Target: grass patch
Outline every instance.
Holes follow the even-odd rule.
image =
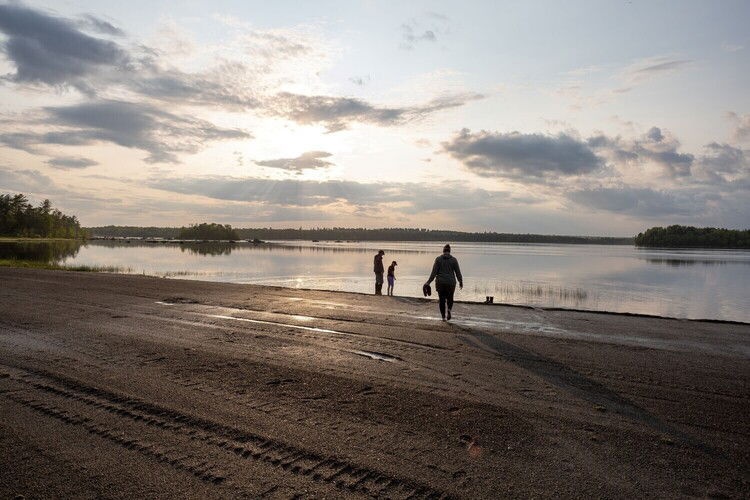
[[[67,265],[40,261],[13,259],[0,259],[0,267],[25,268],[72,271],[91,272],[99,272],[122,273],[131,272],[131,268],[126,268],[115,266],[101,266],[79,265]]]

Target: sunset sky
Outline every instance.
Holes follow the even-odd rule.
[[[405,2],[401,1],[115,1],[0,2],[0,192],[25,192],[35,201],[47,198],[87,226],[110,224],[172,226],[210,220],[240,227],[389,226],[568,234],[630,235],[651,226],[675,223],[747,228],[750,223],[750,2],[744,1]]]

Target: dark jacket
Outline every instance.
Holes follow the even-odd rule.
[[[374,272],[377,273],[384,273],[383,259],[383,255],[377,254],[374,258]]]
[[[394,276],[395,278],[395,267],[392,263],[388,268],[387,273],[388,276]]]
[[[461,273],[457,259],[448,253],[444,253],[435,260],[431,274],[427,282],[429,284],[434,278],[437,284],[444,285],[456,285],[456,277],[460,285],[463,282]]]

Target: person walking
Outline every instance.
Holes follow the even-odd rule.
[[[457,259],[451,255],[451,248],[449,244],[445,244],[442,255],[436,258],[429,278],[425,285],[428,286],[435,278],[436,284],[436,290],[439,296],[439,307],[443,321],[446,321],[446,304],[447,306],[447,320],[451,319],[452,309],[456,284],[457,281],[460,288],[463,288],[463,279]]]
[[[385,253],[383,250],[379,250],[377,254],[374,258],[374,271],[376,280],[375,281],[375,295],[382,295],[382,290],[384,270],[383,257]]]
[[[388,267],[387,274],[387,279],[388,283],[387,288],[387,293],[389,296],[393,296],[393,291],[395,283],[395,267],[397,266],[397,262],[393,261],[391,265]]]

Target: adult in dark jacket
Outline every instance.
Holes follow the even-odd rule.
[[[451,313],[456,283],[463,289],[463,279],[457,259],[451,255],[451,248],[449,244],[446,244],[443,250],[443,254],[437,257],[434,263],[429,279],[425,284],[428,285],[435,279],[436,283],[436,290],[439,296],[439,306],[441,314],[443,320],[446,320],[446,302],[447,304],[447,320],[451,320]]]
[[[374,258],[374,271],[376,279],[375,286],[375,295],[382,295],[382,290],[384,270],[383,257],[385,253],[383,250],[379,250],[377,255]]]

